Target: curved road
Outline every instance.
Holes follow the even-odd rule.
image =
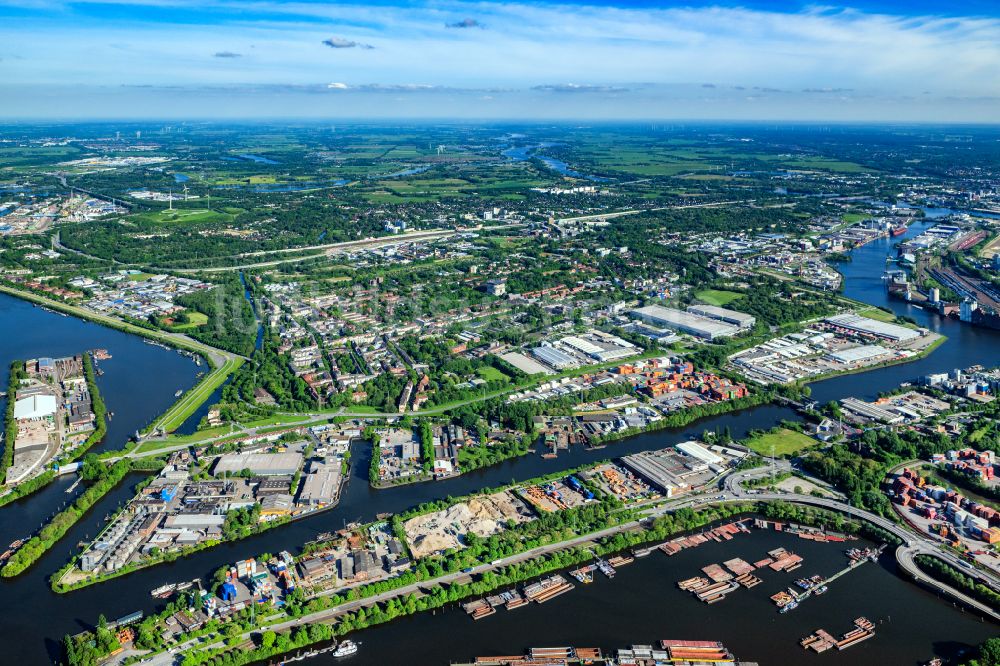
[[[805,495],[774,493],[762,493],[750,494],[742,488],[742,481],[769,475],[771,468],[759,468],[739,474],[732,474],[724,480],[726,490],[723,499],[743,498],[764,501],[783,501],[829,509],[863,520],[889,532],[902,540],[903,544],[896,549],[896,559],[901,569],[917,581],[958,600],[995,620],[1000,621],[1000,612],[952,587],[925,574],[917,565],[913,558],[918,555],[930,556],[941,560],[982,584],[994,590],[1000,589],[1000,584],[989,574],[973,567],[956,555],[939,547],[937,543],[898,524],[881,516],[836,500]],[[786,461],[784,467],[791,468]]]

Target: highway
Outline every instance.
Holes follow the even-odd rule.
[[[154,268],[153,270],[176,273],[214,273],[245,269],[264,268],[282,264],[300,262],[341,253],[351,250],[381,247],[421,241],[433,241],[463,233],[489,231],[520,227],[522,224],[510,224],[450,229],[432,230],[405,232],[401,234],[319,245],[294,247],[275,250],[257,251],[233,255],[232,258],[250,258],[298,252],[318,252],[305,256],[272,260],[238,265],[203,268]]]
[[[709,208],[744,203],[750,204],[754,202],[754,199],[743,201],[724,201],[650,208],[634,209],[605,213],[589,214],[581,216],[561,218],[557,219],[557,223],[572,222],[577,222],[600,219],[604,220],[644,213],[671,210],[677,210]]]

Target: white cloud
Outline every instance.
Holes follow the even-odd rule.
[[[823,100],[851,91],[849,97],[921,95],[926,90],[939,97],[1000,96],[1000,20],[985,17],[895,16],[824,7],[788,13],[734,7],[628,8],[593,5],[533,5],[515,2],[444,2],[401,6],[262,0],[97,0],[93,2],[174,8],[187,21],[183,26],[121,19],[105,22],[74,17],[74,6],[91,1],[19,0],[22,4],[53,9],[50,13],[0,26],[0,42],[26,59],[5,72],[6,83],[71,83],[89,81],[111,84],[316,84],[335,76],[357,81],[379,81],[387,89],[402,81],[419,81],[442,89],[539,88],[536,92],[609,92],[653,95],[628,82],[695,84],[704,94],[742,86],[757,97],[785,89]],[[223,32],[231,44],[254,44],[253,58],[243,58],[238,66],[222,57],[206,65],[203,50]],[[486,25],[488,30],[448,29],[458,23],[471,27]],[[108,45],[117,43],[132,44],[126,52]]]

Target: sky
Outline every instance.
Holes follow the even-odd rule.
[[[384,0],[341,2],[306,0],[0,0],[0,117],[9,119],[168,118],[520,119],[643,120],[663,119],[936,122],[1000,122],[1000,0],[862,0],[846,6],[780,0],[735,2],[622,0],[602,3]]]

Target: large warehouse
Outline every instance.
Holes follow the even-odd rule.
[[[692,305],[687,308],[688,312],[713,319],[737,326],[741,329],[747,329],[751,328],[755,325],[756,321],[754,316],[737,311],[710,305]]]
[[[901,342],[911,340],[920,336],[919,332],[909,328],[848,313],[829,317],[825,321],[834,326],[853,332],[875,336],[894,342]]]
[[[46,418],[54,416],[57,411],[57,401],[55,395],[47,395],[41,394],[26,397],[15,402],[14,413],[14,418],[19,420],[23,419],[28,420],[32,420]]]
[[[695,314],[656,305],[650,305],[630,311],[632,316],[651,325],[675,330],[701,338],[711,340],[734,335],[740,332],[738,327],[724,322]]]
[[[219,475],[224,473],[237,474],[246,468],[258,476],[292,476],[300,469],[303,459],[302,454],[297,452],[273,453],[231,453],[220,456],[216,462],[212,474]]]

